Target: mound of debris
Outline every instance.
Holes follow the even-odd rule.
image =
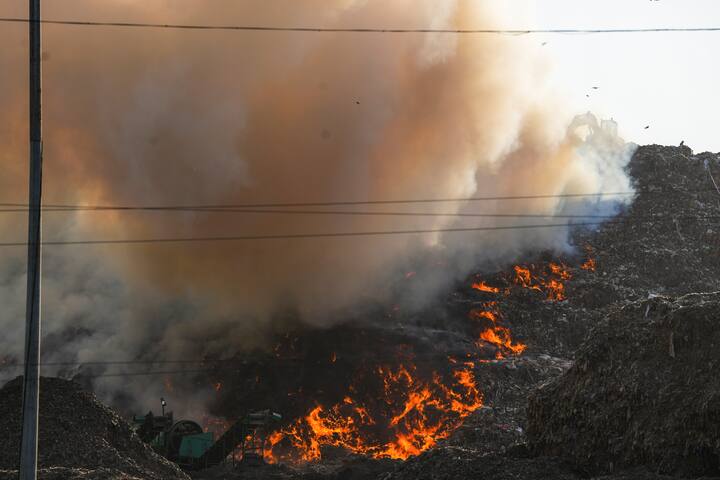
[[[56,378],[42,378],[41,383],[39,431],[39,466],[41,470],[40,479],[174,479],[185,480],[189,478],[175,465],[156,454],[132,432],[129,425],[113,411],[99,402],[93,394],[85,391],[76,383]],[[5,385],[0,391],[0,470],[0,478],[16,478],[19,461],[19,450],[21,429],[22,377],[18,377]]]
[[[663,474],[694,476],[720,474],[720,378],[717,374],[720,355],[720,292],[703,294],[689,294],[674,300],[662,296],[631,303],[609,315],[592,331],[587,341],[576,354],[575,363],[567,373],[539,388],[529,400],[527,437],[531,448],[535,453],[562,457],[592,475],[642,465]]]
[[[512,457],[505,455],[493,454],[478,456],[472,452],[459,448],[443,447],[431,450],[418,457],[410,459],[394,471],[378,478],[378,480],[456,480],[463,479],[508,480],[526,479],[541,480],[577,480],[577,477],[558,460],[550,458],[523,458],[519,456]]]
[[[638,194],[616,217],[593,230],[577,230],[572,236],[575,252],[549,252],[515,259],[519,264],[489,266],[463,280],[422,311],[406,310],[400,305],[379,305],[359,311],[344,324],[332,328],[287,332],[277,342],[272,354],[252,359],[242,352],[234,369],[220,368],[205,381],[222,385],[210,410],[215,416],[234,418],[253,406],[271,407],[289,419],[303,418],[314,406],[342,404],[346,392],[354,392],[348,382],[354,372],[394,358],[411,358],[420,371],[432,371],[451,357],[471,369],[483,398],[483,406],[467,417],[459,428],[428,450],[403,462],[385,464],[387,479],[434,478],[586,478],[607,473],[612,479],[659,478],[655,471],[676,472],[651,461],[629,461],[593,467],[590,462],[557,458],[560,448],[537,449],[550,457],[537,457],[522,452],[527,424],[526,400],[533,388],[565,373],[587,336],[607,315],[628,315],[635,303],[658,295],[673,296],[720,290],[720,200],[712,176],[720,174],[720,156],[709,153],[694,154],[688,147],[640,146],[627,168]],[[309,467],[276,473],[287,478],[342,478],[349,473],[341,467],[352,460],[354,476],[375,480],[374,469],[351,456],[341,458],[322,449],[316,470]],[[497,350],[478,340],[478,325],[486,327],[488,318],[498,318],[495,332],[512,334],[497,338],[506,348]],[[627,340],[607,347],[629,356],[638,343],[648,348],[645,340],[629,340],[630,333]],[[398,291],[423,278],[421,269],[398,278]],[[598,408],[615,409],[613,397],[602,398],[596,393],[593,402],[610,402]],[[712,468],[678,469],[676,473],[711,472]],[[621,393],[626,394],[632,380],[622,375]],[[653,364],[646,373],[636,373],[641,378],[656,378]],[[532,424],[536,440],[542,433],[540,419]],[[606,428],[602,438],[617,438],[614,429]],[[547,434],[553,436],[559,427],[550,423]],[[576,428],[572,418],[566,419],[568,431]],[[652,392],[658,384],[642,384]],[[650,404],[639,403],[638,412]]]
[[[509,324],[516,337],[528,344],[528,351],[538,351],[571,359],[592,327],[613,310],[627,303],[645,299],[650,295],[679,296],[696,292],[720,291],[720,196],[714,185],[720,174],[720,155],[706,152],[695,154],[687,146],[677,147],[651,145],[639,147],[627,167],[638,195],[618,215],[595,230],[580,230],[572,236],[581,260],[592,259],[588,269],[571,268],[572,278],[566,285],[566,302],[536,302],[540,292],[524,291],[526,298],[517,295],[506,298],[508,305],[499,305],[507,314]],[[572,266],[572,258],[559,258]]]

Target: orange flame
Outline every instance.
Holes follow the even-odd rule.
[[[572,275],[563,263],[548,263],[546,275],[542,275],[537,273],[533,274],[531,268],[535,269],[532,264],[530,268],[518,265],[514,267],[515,274],[514,283],[522,287],[538,291],[544,292],[549,300],[556,301],[562,301],[566,299],[564,282],[572,278]]]
[[[504,358],[502,351],[506,350],[516,355],[521,354],[527,347],[525,344],[512,342],[510,330],[505,327],[499,326],[494,326],[496,327],[489,328],[480,334],[480,339],[495,345],[499,348],[497,354],[496,353],[497,358]]]
[[[431,379],[418,375],[416,365],[407,361],[394,367],[382,365],[374,369],[370,375],[377,384],[380,398],[357,399],[352,397],[359,391],[368,391],[353,382],[341,401],[331,406],[316,404],[307,414],[268,436],[265,447],[265,459],[270,463],[282,462],[295,463],[321,460],[323,447],[339,447],[351,453],[377,458],[405,459],[419,454],[446,438],[463,423],[464,419],[483,406],[483,396],[477,385],[474,371],[476,363],[484,363],[490,360],[479,359],[474,362],[464,362],[448,357],[448,366],[450,373],[443,376],[434,371]],[[510,329],[501,324],[502,317],[496,301],[483,303],[483,308],[470,310],[469,317],[481,323],[476,342],[478,346],[491,344],[496,347],[496,358],[521,354],[528,348],[525,344],[513,340]],[[565,282],[573,277],[565,264],[552,262],[543,267],[515,265],[512,283],[520,287],[543,292],[550,301],[561,301],[565,299]],[[472,284],[472,288],[481,292],[510,294],[511,286],[494,287],[481,280]],[[330,361],[337,360],[334,351]],[[409,272],[407,278],[413,277],[414,272]]]
[[[514,266],[515,276],[515,283],[524,287],[529,288],[537,288],[532,285],[532,275],[529,269],[518,265]]]
[[[499,293],[500,289],[496,287],[493,287],[488,285],[483,281],[479,281],[481,282],[473,283],[472,288],[477,290],[480,291],[491,293]]]
[[[423,380],[418,377],[415,364],[400,365],[396,368],[380,367],[376,371],[386,395],[381,401],[362,404],[348,395],[339,403],[329,408],[318,404],[304,417],[268,437],[265,457],[268,462],[283,461],[293,463],[318,460],[322,457],[321,446],[341,447],[350,452],[377,458],[407,459],[436,445],[439,440],[447,438],[462,422],[466,417],[483,405],[482,395],[476,385],[472,364],[464,364],[462,369],[454,371],[447,387],[439,374],[434,373],[431,380]]]
[[[595,271],[596,269],[596,263],[594,258],[590,257],[581,265],[581,269],[589,271]]]
[[[569,280],[571,277],[571,275],[565,266],[565,265],[561,264],[549,263],[549,267],[552,273],[558,277],[563,280]]]
[[[498,324],[499,314],[497,311],[475,309],[470,312],[470,317],[479,320],[489,320],[493,325],[481,332],[478,342],[482,341],[490,343],[497,347],[496,358],[500,359],[504,358],[506,353],[518,355],[525,351],[526,345],[518,342],[514,343],[509,329]],[[489,306],[495,306],[492,302]]]

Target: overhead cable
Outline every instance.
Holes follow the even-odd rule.
[[[209,31],[207,30],[232,31],[270,32],[319,33],[397,34],[486,34],[509,35],[550,34],[609,34],[654,33],[705,32],[715,32],[720,31],[720,27],[666,27],[644,28],[545,28],[523,29],[499,29],[487,28],[465,29],[443,28],[384,28],[362,27],[331,27],[297,26],[239,25],[187,24],[142,22],[99,21],[44,19],[39,23],[53,25],[103,27],[142,28]],[[17,17],[0,17],[0,22],[11,23],[29,23],[30,19]]]

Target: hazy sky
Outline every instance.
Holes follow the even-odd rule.
[[[604,117],[611,117],[619,122],[621,132],[627,140],[642,144],[652,143],[678,144],[682,139],[696,151],[720,151],[720,138],[716,126],[720,103],[717,87],[720,83],[720,32],[703,33],[676,33],[573,35],[539,35],[534,37],[549,57],[553,60],[557,82],[563,95],[579,110],[591,110]],[[502,2],[502,8],[510,12],[503,26],[510,28],[540,27],[545,28],[679,27],[720,26],[720,0],[491,0]],[[85,19],[94,14],[78,7],[83,2],[69,1],[47,3],[44,13],[56,17]],[[323,22],[322,9],[314,6],[303,19],[283,17],[283,1],[277,0],[278,8],[274,11],[284,24],[311,24],[320,26]],[[196,21],[213,23],[242,23],[216,14],[235,0],[213,0],[213,8]],[[25,13],[25,1],[13,0],[0,4],[0,14],[15,15]],[[156,0],[181,13],[185,4],[195,4],[195,0]],[[116,20],[144,20],[118,10]],[[527,5],[535,11],[535,24],[528,24]],[[267,24],[267,19],[260,17],[243,21]],[[412,27],[418,25],[380,25],[385,26]],[[136,4],[136,0],[126,0],[128,4]]]
[[[612,117],[619,122],[621,132],[627,140],[639,143],[677,144],[682,140],[696,151],[720,151],[720,135],[718,131],[718,116],[720,112],[720,32],[711,33],[677,33],[574,35],[539,36],[538,41],[554,60],[558,82],[571,100],[605,117]],[[599,1],[577,0],[531,0],[536,11],[538,26],[547,28],[686,27],[720,26],[720,0],[605,0]]]

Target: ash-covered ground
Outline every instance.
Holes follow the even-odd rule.
[[[720,339],[720,298],[712,293],[720,290],[720,195],[710,176],[720,177],[720,156],[709,153],[694,155],[688,147],[639,147],[628,168],[639,194],[630,206],[596,231],[578,231],[574,236],[577,253],[563,257],[547,254],[521,259],[495,272],[484,272],[461,281],[424,311],[407,313],[392,306],[376,306],[333,328],[291,331],[279,339],[274,352],[238,355],[235,361],[214,364],[201,380],[220,386],[209,413],[231,421],[251,409],[271,408],[285,418],[269,456],[286,464],[236,468],[229,464],[192,474],[193,478],[361,479],[393,480],[426,479],[632,479],[720,477],[718,432],[720,387],[713,373]],[[417,401],[414,413],[393,410],[392,399],[406,401],[428,390],[424,422],[419,423]],[[320,406],[321,427],[332,427],[313,445],[306,418]],[[92,463],[56,461],[58,467],[98,467]],[[400,419],[384,424],[377,419],[391,414]],[[81,478],[131,478],[90,474]],[[309,463],[296,461],[301,453],[313,458]],[[91,438],[104,435],[87,425]],[[361,419],[375,428],[357,428]],[[357,431],[363,434],[362,443],[354,440]],[[412,452],[424,440],[423,452]]]

